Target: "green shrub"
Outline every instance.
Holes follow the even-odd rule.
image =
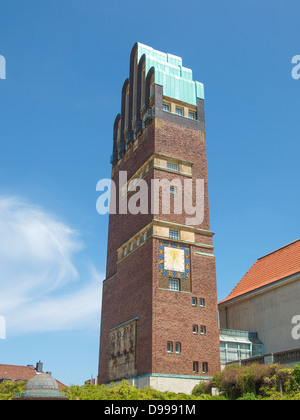
[[[213,379],[213,383],[225,397],[232,400],[239,399],[248,399],[253,397],[261,399],[285,399],[286,395],[293,399],[298,399],[300,392],[300,366],[297,366],[293,369],[279,366],[275,364],[270,366],[258,364],[250,364],[252,365],[242,367],[237,365],[231,365],[225,368],[222,372],[215,375]]]
[[[10,381],[6,381],[0,384],[0,400],[12,400],[12,399],[15,395],[23,392],[25,388],[26,384],[26,382],[17,381],[17,382]]]
[[[243,397],[238,398],[238,400],[259,400],[259,398],[253,393],[247,393],[242,396]]]
[[[192,393],[193,396],[202,396],[203,394],[207,394],[209,393],[207,389],[207,383],[203,382],[201,382],[193,388]]]
[[[299,388],[300,386],[300,365],[295,365],[294,368],[293,375],[297,385],[298,385]]]
[[[198,396],[185,394],[183,393],[163,392],[147,387],[140,389],[130,385],[128,381],[124,380],[119,385],[113,384],[109,386],[101,385],[96,385],[72,386],[66,388],[62,391],[68,396],[70,400],[184,400],[207,399],[212,399],[213,397],[206,395]]]
[[[193,388],[192,395],[182,393],[162,392],[148,387],[141,389],[135,387],[125,380],[117,385],[112,383],[110,386],[100,385],[93,385],[87,384],[83,386],[73,386],[67,387],[62,391],[68,396],[70,400],[222,400],[226,399],[235,400],[300,400],[300,365],[296,365],[293,369],[276,365],[269,366],[257,364],[242,367],[237,365],[231,365],[227,367],[221,372],[216,373],[210,383],[200,383]],[[0,384],[0,400],[11,400],[15,394],[23,392],[26,385],[26,382],[16,382],[8,381]],[[212,386],[216,387],[222,395],[214,397],[208,394]]]
[[[243,373],[243,368],[237,365],[231,365],[226,367],[223,371],[218,373],[214,375],[212,383],[221,393],[225,395],[225,397],[231,400],[237,399],[242,396],[243,392],[240,388],[241,383],[239,383],[239,375]]]

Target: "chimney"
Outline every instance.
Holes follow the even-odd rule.
[[[42,373],[43,371],[43,364],[40,360],[36,365],[36,369],[35,369],[37,373]]]

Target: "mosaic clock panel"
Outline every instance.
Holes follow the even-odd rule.
[[[189,246],[179,243],[168,241],[162,241],[162,239],[159,243],[159,273],[162,275],[182,279],[190,279],[190,251]]]

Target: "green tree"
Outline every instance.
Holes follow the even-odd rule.
[[[8,381],[6,381],[0,384],[0,400],[12,400],[12,399],[15,395],[16,394],[21,393],[25,390],[26,382],[22,382],[18,381],[19,382]]]

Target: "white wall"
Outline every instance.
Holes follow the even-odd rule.
[[[245,298],[241,298],[230,303],[224,304],[220,307],[220,324],[221,328],[235,329],[249,331],[258,333],[259,339],[263,342],[265,354],[300,348],[300,340],[294,340],[292,337],[292,318],[296,315],[300,315],[300,276],[292,281],[283,282],[265,289],[258,294],[251,294]],[[225,307],[227,306],[228,325],[226,325],[226,316]]]

